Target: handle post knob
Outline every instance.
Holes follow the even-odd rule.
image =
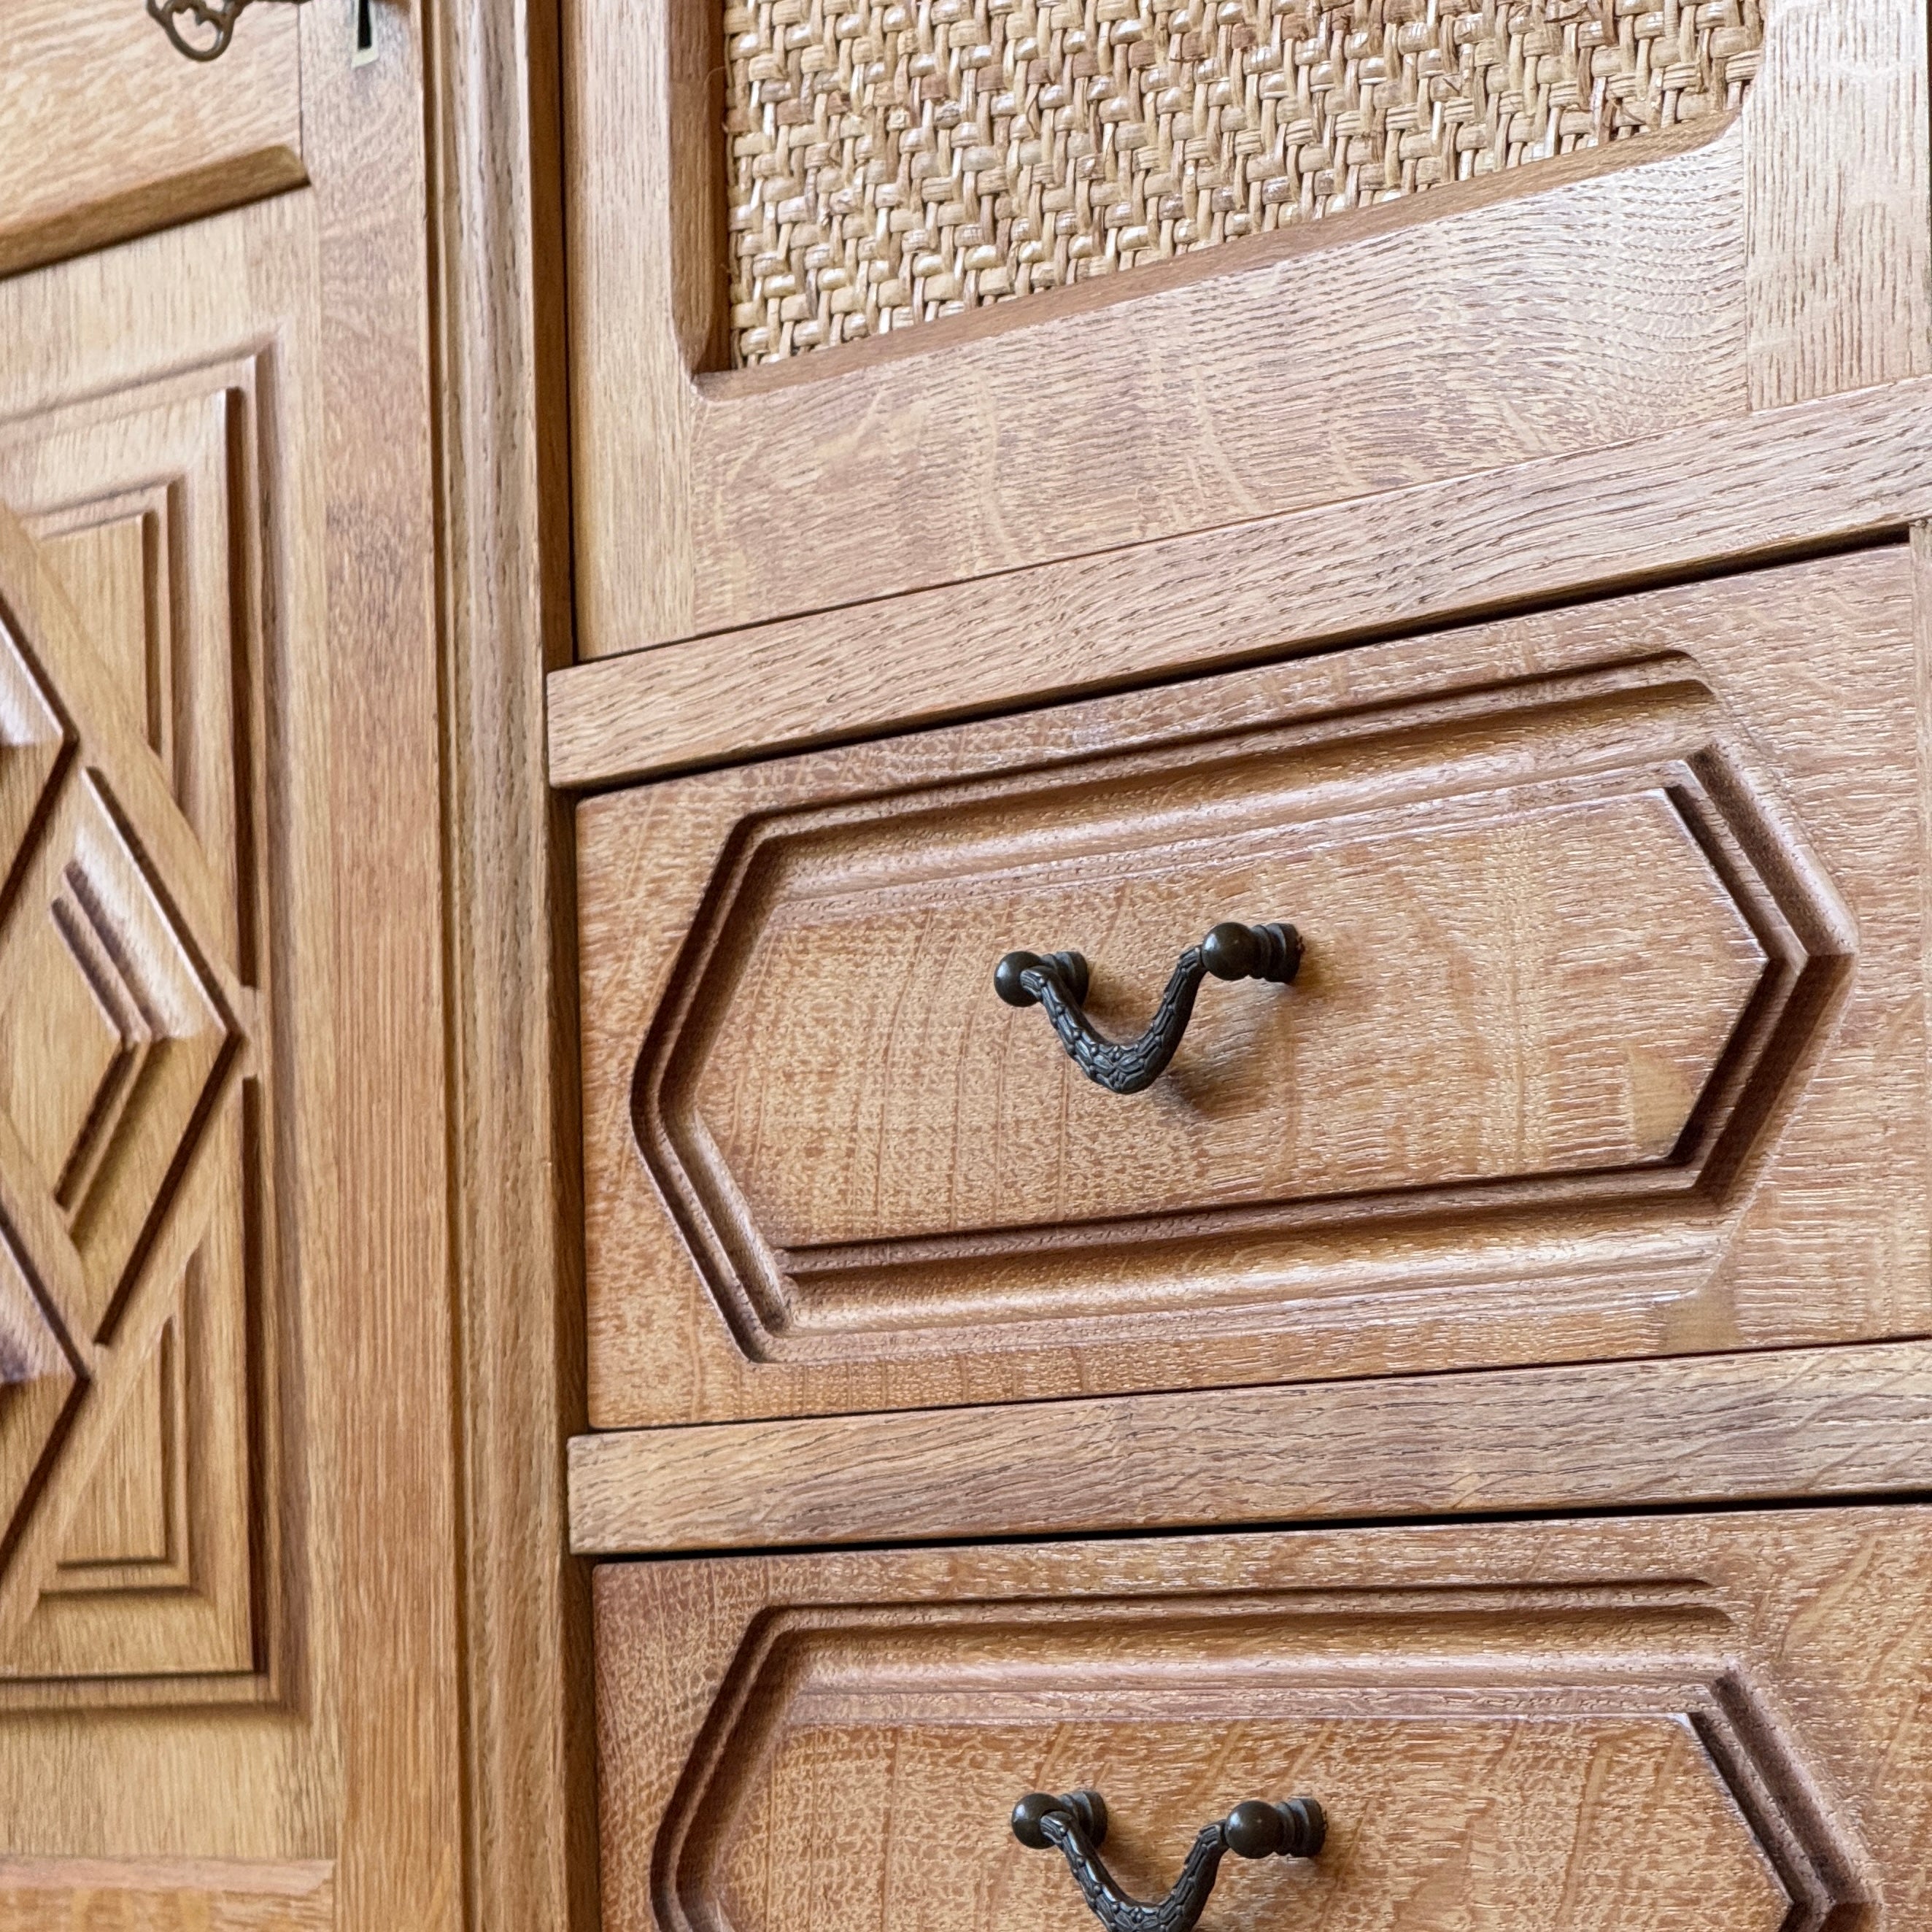
[[[1099,1792],[1084,1789],[1058,1796],[1036,1791],[1023,1797],[1014,1806],[1011,1826],[1018,1841],[1032,1849],[1047,1849],[1052,1842],[1042,1828],[1044,1820],[1051,1814],[1064,1814],[1077,1822],[1090,1844],[1096,1848],[1105,1844],[1108,1816],[1104,1798]]]
[[[1078,951],[1061,951],[1043,957],[1024,950],[1005,954],[994,970],[995,990],[1005,1004],[1019,1009],[1040,1004],[1040,995],[1024,984],[1026,975],[1045,970],[1054,975],[1074,1002],[1083,1004],[1089,994],[1090,975],[1087,961]]]

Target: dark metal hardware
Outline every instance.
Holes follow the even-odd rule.
[[[1041,956],[1019,950],[1006,953],[994,970],[994,987],[1000,998],[1011,1006],[1042,1005],[1068,1054],[1090,1079],[1118,1094],[1144,1090],[1164,1071],[1182,1042],[1203,977],[1210,974],[1227,982],[1252,978],[1285,984],[1293,981],[1301,963],[1304,945],[1294,926],[1279,922],[1249,926],[1227,921],[1215,926],[1200,944],[1183,951],[1148,1028],[1137,1041],[1112,1042],[1096,1030],[1082,1010],[1090,984],[1088,962],[1077,951]]]
[[[251,0],[146,0],[147,12],[163,28],[177,50],[188,58],[200,62],[212,62],[225,52],[232,39],[236,22]]]
[[[1014,1808],[1011,1827],[1022,1845],[1060,1850],[1088,1906],[1107,1932],[1191,1932],[1211,1895],[1222,1858],[1228,1850],[1250,1860],[1271,1856],[1312,1858],[1322,1850],[1327,1827],[1322,1806],[1312,1797],[1280,1802],[1246,1800],[1198,1832],[1176,1883],[1166,1899],[1157,1902],[1137,1901],[1123,1892],[1097,1854],[1107,1835],[1106,1804],[1098,1792],[1084,1790],[1058,1796],[1036,1792],[1023,1797]]]

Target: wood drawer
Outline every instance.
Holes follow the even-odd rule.
[[[1023,1792],[1099,1788],[1112,1815],[1104,1854],[1129,1892],[1159,1898],[1198,1831],[1241,1799],[1315,1796],[1328,1816],[1328,1843],[1312,1861],[1226,1861],[1205,1922],[1222,1932],[1286,1926],[1496,1932],[1775,1932],[1919,1928],[1932,1910],[1932,1737],[1925,1712],[1932,1520],[1924,1510],[1874,1509],[607,1565],[596,1583],[604,1923],[611,1932],[920,1932],[931,1926],[1088,1932],[1094,1924],[1059,1856],[1016,1843],[1006,1816]]]
[[[641,787],[578,807],[592,1422],[614,1427],[1873,1338],[1928,1328],[1924,786],[1914,550],[1900,543],[1036,713]],[[1001,1004],[992,969],[1008,948],[1078,948],[1093,964],[1092,1012],[1114,1034],[1139,1030],[1182,949],[1224,919],[1294,921],[1308,950],[1293,985],[1208,983],[1172,1066],[1147,1092],[1122,1097],[1081,1077],[1041,1013]]]

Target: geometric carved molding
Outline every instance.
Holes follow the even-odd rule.
[[[1330,1820],[1322,1859],[1242,1878],[1216,1905],[1230,1932],[1308,1922],[1331,1928],[1612,1926],[1628,1932],[1708,1924],[1733,1932],[1820,1932],[1862,1897],[1857,1857],[1819,1804],[1784,1727],[1730,1651],[1738,1633],[1695,1585],[1294,1592],[1286,1597],[866,1606],[767,1611],[753,1627],[716,1699],[656,1846],[661,1922],[681,1932],[798,1932],[833,1923],[856,1932],[943,1923],[1078,1926],[1064,1872],[1015,1850],[1003,1828],[1014,1792],[1099,1786],[1123,1826],[1108,1854],[1125,1885],[1142,1897],[1162,1891],[1193,1827],[1250,1787],[1318,1792]]]
[[[1398,1323],[1416,1318],[1415,1287],[1400,1258],[1430,1253],[1441,1290],[1541,1269],[1544,1295],[1684,1295],[1709,1276],[1754,1160],[1807,1071],[1809,1047],[1850,974],[1852,922],[1695,664],[1669,656],[1320,721],[747,818],[731,839],[636,1063],[631,1113],[638,1145],[746,1357],[800,1363],[998,1352],[1022,1340],[1159,1321]],[[1117,1034],[1137,1030],[1178,946],[1222,916],[1296,918],[1310,950],[1294,988],[1204,1000],[1168,1079],[1140,1106],[1099,1093],[1072,1072],[1039,1016],[1010,1015],[991,998],[990,964],[1008,945],[1080,947],[1096,965],[1094,1010]],[[1580,1235],[1597,1251],[1570,1290],[1548,1271]],[[945,1069],[943,1105],[913,1068]],[[1155,976],[1122,994],[1119,967]]]
[[[0,429],[0,494],[33,539],[0,529],[0,1234],[15,1246],[71,1369],[63,1424],[36,1481],[8,1508],[0,1560],[0,1702],[7,1680],[216,1678],[259,1670],[268,1620],[257,1579],[273,1573],[274,1514],[255,1475],[260,1322],[274,1275],[260,702],[264,654],[262,358],[250,356],[50,409]],[[0,1411],[0,1485],[12,1481],[8,1410]]]
[[[105,1444],[69,1518],[58,1569],[46,1587],[62,1591],[187,1588],[187,1515],[182,1444],[186,1418],[182,1360],[183,1316],[176,1315],[161,1326],[125,1391]]]
[[[20,1256],[0,1230],[0,1525],[16,1521],[64,1419],[79,1381],[80,1368]]]
[[[0,1102],[59,1210],[82,1262],[85,1299],[76,1314],[88,1339],[104,1340],[148,1233],[236,1034],[215,984],[152,878],[100,777],[83,771],[68,784],[14,890],[14,915],[0,925]]]

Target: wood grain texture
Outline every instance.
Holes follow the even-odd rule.
[[[592,1424],[600,1428],[1909,1336],[1931,1326],[1921,1222],[1924,946],[1920,876],[1916,567],[1904,544],[949,731],[677,780],[578,808]],[[1268,866],[1290,866],[1327,815],[1346,838],[1393,833],[1412,806],[1438,837],[1466,813],[1509,826],[1538,785],[1647,788],[1657,779],[1768,956],[1782,959],[1670,1161],[1540,1178],[1511,1125],[1490,1185],[1441,1185],[1437,1160],[1472,1118],[1547,1124],[1551,1096],[1592,1065],[1580,1040],[1550,1047],[1550,1079],[1533,1071],[1534,1001],[1504,968],[1438,952],[1490,886],[1418,890],[1409,937],[1364,944],[1366,908],[1402,906],[1407,888],[1373,866],[1341,866],[1360,892],[1278,905]],[[1035,1013],[1011,1014],[994,997],[992,964],[1007,946],[1086,946],[1100,968],[1111,1022],[1145,1013],[1179,947],[1220,916],[1301,919],[1310,947],[1307,986],[1219,988],[1169,1076],[1126,1100],[1084,1082]],[[1560,910],[1527,896],[1613,982],[1667,908],[1666,869],[1623,826],[1600,856],[1630,868],[1637,902],[1600,880]],[[1431,1057],[1495,987],[1498,1030],[1459,1073]],[[1622,1045],[1696,1006],[1687,956],[1675,940],[1658,947],[1684,976],[1674,1004],[1603,1023]],[[1616,1082],[1583,1107],[1633,1124],[1640,1081],[1620,1061]],[[824,978],[812,949],[897,962]],[[1358,1042],[1330,1065],[1316,1043],[1326,1020]],[[1400,1001],[1354,1010],[1350,988],[1406,988]],[[1462,988],[1453,1024],[1431,987]]]
[[[1284,230],[1241,266],[1242,248],[1203,258],[1198,273],[1118,302],[1037,300],[934,335],[922,355],[880,356],[774,388],[754,372],[694,380],[676,350],[669,222],[640,212],[669,194],[662,144],[668,35],[651,4],[572,10],[571,208],[580,655],[597,657],[704,631],[986,574],[1637,435],[1659,422],[1713,421],[1744,409],[1743,147],[1725,137],[1629,169],[1607,150],[1538,194],[1499,180],[1375,211],[1353,234]],[[1568,272],[1578,248],[1605,266],[1602,278]],[[1348,344],[1346,370],[1308,345]],[[1150,346],[1185,344],[1179,360]]]
[[[312,198],[292,194],[1,283],[0,496],[16,496],[46,534],[44,620],[74,630],[70,647],[36,658],[125,830],[88,847],[98,872],[137,856],[190,961],[154,1016],[185,1012],[182,989],[214,988],[233,1033],[200,1132],[135,1268],[106,1265],[92,1279],[54,1197],[13,1186],[4,1211],[34,1252],[76,1258],[56,1280],[86,1338],[89,1381],[46,1486],[0,1580],[15,1628],[0,1706],[0,1805],[10,1853],[38,1859],[203,1858],[280,1865],[333,1858],[339,1618],[315,1553],[331,1546],[336,1469],[311,1402],[329,1385],[308,1322],[340,1288],[327,1258],[337,1176],[328,1089],[334,1021],[326,815],[312,808],[298,775],[327,765],[328,629],[317,570],[325,472],[316,400],[316,232]],[[110,1552],[70,1540],[88,1478],[122,1459],[155,1348],[171,1328],[182,1345],[184,1448],[208,1424],[239,1455],[182,1472],[175,1497],[198,1540],[170,1562],[68,1563]],[[85,568],[88,537],[130,521],[154,534],[170,589],[153,610],[131,574],[85,579],[82,607],[116,621],[98,648],[57,584],[59,570]],[[256,1088],[274,1190],[235,1150],[249,1138],[242,1085]],[[169,959],[153,922],[119,964],[138,979]],[[190,1914],[200,1905],[136,1893],[89,1909]],[[275,1216],[239,1254],[222,1223],[245,1220],[250,1198]],[[138,1170],[165,1150],[137,1135],[119,1158]],[[278,1721],[263,1705],[310,1700],[309,1722]],[[42,630],[21,600],[7,620],[30,636]],[[52,1913],[43,1870],[32,1911]],[[218,1562],[236,1588],[212,1590]],[[117,1559],[148,1555],[122,1540]]]
[[[1754,158],[1747,197],[1747,273],[1751,405],[1758,409],[1920,375],[1932,368],[1932,227],[1926,219],[1932,184],[1932,135],[1927,127],[1927,34],[1922,12],[1880,0],[1781,0],[1766,7],[1762,74],[1766,100],[1748,100],[1744,114]]]
[[[55,589],[16,588],[12,606],[38,676],[74,728],[76,773],[53,788],[40,836],[21,848],[0,951],[1,1101],[27,1162],[8,1173],[17,1230],[85,1369],[74,1430],[35,1504],[8,1586],[43,1597],[0,1658],[13,1679],[254,1672],[268,1648],[272,1617],[254,1573],[278,1568],[279,1501],[250,1470],[264,1427],[258,1381],[274,1373],[248,1330],[286,1294],[276,1208],[292,1179],[278,1148],[277,950],[286,928],[288,882],[271,860],[260,694],[268,663],[287,650],[290,609],[274,593],[272,574],[291,532],[264,508],[290,494],[290,468],[309,460],[278,401],[269,359],[256,352],[89,394],[73,392],[0,430],[0,494],[27,519]],[[68,1513],[92,1507],[147,1520],[117,1540],[104,1520],[64,1530]],[[56,1213],[28,1233],[19,1225],[37,1174]],[[81,622],[70,634],[49,608],[63,590]],[[172,1394],[159,1406],[158,1372],[172,1363]]]
[[[1637,168],[1618,167],[1541,193],[1512,194],[1432,220],[1429,201],[1385,205],[1386,232],[1283,253],[1266,266],[1206,278],[1060,318],[1027,321],[904,359],[736,398],[729,377],[713,378],[692,413],[690,503],[698,548],[690,628],[699,630],[962,579],[1571,449],[1626,441],[1654,424],[1712,420],[1739,412],[1744,364],[1740,263],[1744,185],[1741,142],[1726,138]],[[586,615],[586,656],[658,640],[592,602]],[[1603,279],[1567,272],[1575,250],[1601,264]],[[1310,348],[1346,343],[1347,373]],[[596,553],[586,559],[592,592],[604,572]]]
[[[7,52],[0,80],[0,276],[297,186],[303,181],[300,41],[293,9],[276,6],[256,9],[220,62],[200,66],[177,56],[143,10],[100,0],[10,0],[6,20]]]
[[[109,635],[96,655],[106,700],[74,687],[74,730],[100,735],[104,713],[134,749],[92,761],[130,806],[122,843],[166,883],[168,916],[195,938],[195,970],[263,1060],[240,1069],[273,1088],[260,1129],[289,1184],[254,1204],[283,1270],[248,1307],[249,1382],[260,1404],[245,1468],[250,1498],[224,1526],[248,1548],[260,1610],[242,1670],[14,1682],[1,1700],[0,1808],[13,1863],[0,1880],[0,1914],[17,1923],[430,1928],[460,1923],[463,1906],[458,1546],[440,923],[440,808],[422,70],[414,16],[376,8],[377,58],[352,68],[353,0],[313,0],[301,10],[262,8],[260,25],[288,21],[304,42],[303,142],[313,187],[16,277],[0,286],[2,494],[31,490],[35,522]],[[211,800],[241,793],[196,724],[213,698],[151,704],[141,672],[205,664],[211,580],[230,617],[229,724],[260,764],[262,823],[231,842],[274,884],[274,920],[244,944],[220,860],[231,849]],[[226,478],[225,496],[158,459],[167,422],[116,425],[114,409],[213,371],[212,468]],[[68,1515],[82,1540],[48,1539],[57,1582],[86,1570],[148,1570],[152,1531],[126,1498]],[[110,1420],[152,1452],[141,1326],[182,1318],[184,1409],[195,1413],[194,1303],[147,1295],[141,1280],[101,1348],[125,1347],[142,1372]],[[261,532],[259,563],[207,574],[221,518]],[[48,1597],[76,1618],[166,1591],[60,1589]],[[162,1286],[189,1276],[161,1223],[148,1256]],[[260,428],[236,427],[236,363],[254,369]],[[130,1446],[110,1428],[88,1458],[110,1482]],[[265,613],[261,653],[232,632],[258,594]],[[147,608],[129,609],[134,542],[142,547]],[[159,74],[177,59],[135,10]],[[30,1575],[23,1537],[0,1588]],[[64,1451],[80,1452],[87,1412],[77,1408]]]
[[[466,1923],[485,1932],[594,1926],[596,1895],[588,1573],[568,1557],[560,1443],[584,1415],[569,820],[544,788],[543,674],[570,656],[556,9],[477,3],[435,13],[432,230],[439,268],[437,416],[442,452],[444,742],[448,796],[452,1220],[460,1352],[468,1802]]]
[[[1014,708],[1105,688],[1354,642],[1526,602],[1610,590],[1659,575],[1729,568],[1782,550],[1875,535],[1932,515],[1932,386],[1914,382],[1699,430],[1670,432],[1611,450],[1562,458],[980,581],[964,623],[958,592],[934,590],[556,670],[549,683],[551,782],[573,789]]]
[[[712,204],[681,178],[688,155],[718,139],[708,92],[680,82],[703,58],[682,10],[634,0],[566,10],[580,652],[592,658],[1229,525],[1489,472],[1925,372],[1930,354],[1923,23],[1886,1],[1767,0],[1762,66],[1738,118],[1712,141],[1719,122],[1456,185],[1126,274],[1095,298],[1077,286],[797,360],[807,368],[694,374],[716,335],[685,315],[721,247]]]
[[[157,1335],[128,1394],[103,1454],[87,1480],[70,1516],[55,1581],[58,1586],[118,1581],[137,1570],[145,1577],[182,1552],[186,1544],[181,1444],[186,1420],[178,1324],[171,1320]]]
[[[1412,1378],[592,1434],[571,1444],[572,1544],[584,1555],[606,1555],[1168,1529],[1191,1526],[1506,1514],[1921,1492],[1932,1421],[1932,1350],[1908,1343]]]
[[[936,1922],[1077,1928],[1085,1911],[1059,1861],[1014,1843],[1006,1809],[1026,1789],[1102,1788],[1120,1833],[1108,1851],[1141,1892],[1163,1890],[1194,1830],[1240,1796],[1312,1792],[1330,1814],[1328,1844],[1312,1862],[1224,1869],[1214,1922],[1252,1928],[1306,1917],[1330,1927],[1606,1927],[1916,1925],[1932,1893],[1932,1839],[1922,1793],[1932,1757],[1920,1708],[1928,1522],[1918,1510],[1866,1510],[1194,1539],[606,1567],[597,1577],[606,1924],[616,1932],[678,1927],[790,1932],[825,1919],[888,1932]]]
[[[334,1924],[332,1867],[324,1861],[282,1865],[211,1860],[44,1860],[0,1858],[0,1927],[8,1932],[58,1928],[83,1932],[330,1932]]]
[[[338,1463],[336,1535],[320,1570],[341,1616],[335,1915],[340,1928],[456,1928],[465,1914],[460,1479],[451,1222],[440,670],[425,113],[428,22],[418,10],[374,8],[373,59],[354,64],[355,0],[310,0],[304,9],[304,127],[317,155],[319,398],[329,491],[322,566],[328,619],[327,751],[308,750],[296,766],[338,836],[330,852],[337,1050],[332,1070],[336,1189],[328,1197],[329,1262],[342,1291],[316,1312],[316,1347],[334,1366],[319,1406]]]
[[[1251,1203],[1652,1166],[1671,1160],[1772,962],[1667,790],[1631,773],[1601,789],[1516,785],[1377,812],[1419,747],[1357,740],[1312,769],[1252,746],[1232,771],[1190,763],[1080,787],[961,798],[941,829],[878,817],[850,830],[781,827],[748,862],[745,902],[727,914],[718,974],[664,1103],[672,1134],[701,1132],[767,1240],[795,1250]],[[1042,1016],[1010,1020],[986,1007],[987,964],[1012,945],[1080,950],[1096,977],[1086,1010],[1109,1034],[1132,1039],[1152,1011],[1178,953],[1220,917],[1261,919],[1273,910],[1310,938],[1293,992],[1206,988],[1154,1105],[1130,1112],[1102,1088],[1072,1080]],[[938,1132],[920,1067],[944,1067],[956,1097]],[[1339,791],[1312,823],[1280,795],[1296,785]]]

